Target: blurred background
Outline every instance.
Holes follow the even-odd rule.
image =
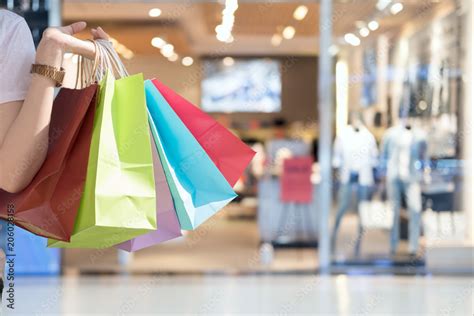
[[[235,314],[240,313],[317,314],[424,314],[465,315],[473,313],[472,119],[472,0],[417,0],[225,1],[1,0],[8,8],[25,17],[37,44],[44,28],[84,20],[89,28],[101,26],[110,36],[130,73],[143,73],[146,78],[157,78],[233,131],[258,153],[235,188],[240,197],[194,232],[185,232],[184,237],[130,254],[116,250],[45,249],[45,240],[17,229],[17,312],[47,314],[121,314],[168,313]],[[73,70],[77,57],[66,53],[65,60]],[[89,30],[77,35],[88,39]]]

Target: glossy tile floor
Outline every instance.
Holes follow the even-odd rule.
[[[249,273],[262,271],[283,272],[304,272],[315,271],[318,267],[317,250],[312,248],[294,249],[280,249],[275,252],[274,260],[268,265],[261,265],[259,251],[260,239],[256,220],[230,220],[224,211],[209,220],[196,230],[188,233],[184,237],[145,249],[136,252],[126,269],[130,272],[140,273]],[[81,272],[116,272],[121,270],[118,260],[116,248],[102,250],[66,249],[63,262],[65,274]],[[355,214],[345,214],[338,236],[338,244],[334,259],[340,261],[353,258],[355,237],[357,233],[357,218]],[[387,231],[368,230],[364,233],[361,250],[362,257],[388,257],[389,240]],[[406,242],[402,241],[400,247],[400,252],[406,252]]]
[[[473,278],[465,277],[403,277],[381,276],[342,276],[321,277],[308,275],[302,276],[209,276],[205,277],[187,276],[172,277],[154,276],[129,276],[42,278],[21,278],[17,279],[15,300],[16,308],[15,313],[4,312],[5,315],[169,315],[175,314],[226,315],[246,314],[257,315],[267,314],[288,315],[298,314],[323,315],[473,315]]]
[[[275,258],[271,265],[264,266],[260,264],[259,244],[260,240],[256,220],[228,220],[225,211],[214,216],[196,230],[187,233],[184,237],[141,250],[135,253],[127,268],[128,272],[139,273],[248,273],[264,270],[277,272],[300,271],[315,271],[317,267],[317,250],[313,248],[303,249],[282,249],[275,253]],[[116,272],[121,270],[115,248],[100,250],[76,249],[67,249],[63,260],[66,274],[80,272]]]

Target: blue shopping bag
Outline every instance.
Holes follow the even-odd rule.
[[[182,229],[193,230],[231,201],[237,196],[227,181],[198,142],[170,106],[151,81],[147,80],[145,86],[147,107],[149,112],[150,124],[157,148],[165,170],[165,174],[169,183],[180,225]]]

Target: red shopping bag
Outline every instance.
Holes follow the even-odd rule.
[[[14,212],[13,216],[15,224],[35,234],[46,237],[66,241],[70,240],[85,181],[89,151],[91,141],[95,110],[95,97],[97,89],[96,84],[81,90],[74,90],[63,88],[54,101],[50,125],[48,154],[44,163],[28,187],[19,193],[13,194],[0,190],[0,218],[8,219],[7,207]]]
[[[155,78],[152,82],[199,143],[203,148],[231,186],[234,186],[255,154],[255,152],[223,126],[214,120],[212,117],[205,113],[156,79]]]

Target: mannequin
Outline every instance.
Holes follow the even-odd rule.
[[[425,160],[426,152],[426,137],[420,128],[416,127],[416,121],[405,118],[398,125],[388,129],[383,137],[382,146],[382,158],[387,168],[387,188],[388,198],[392,204],[394,216],[393,226],[391,231],[390,252],[393,256],[396,253],[399,241],[400,212],[402,197],[406,199],[409,215],[409,246],[408,251],[411,256],[416,256],[419,247],[418,242],[420,234],[420,220],[422,207],[420,182],[423,176],[423,164]]]
[[[356,189],[358,202],[370,199],[370,188],[374,185],[373,170],[377,163],[377,157],[378,153],[375,139],[371,132],[364,126],[362,118],[359,113],[352,113],[350,124],[337,136],[334,146],[334,153],[333,166],[339,170],[341,186],[339,190],[339,206],[331,239],[331,246],[334,252],[336,245],[336,238],[341,221],[344,215],[350,207],[353,187]],[[359,221],[358,235],[355,247],[355,254],[358,255],[360,248],[360,242],[362,235],[362,228]]]

